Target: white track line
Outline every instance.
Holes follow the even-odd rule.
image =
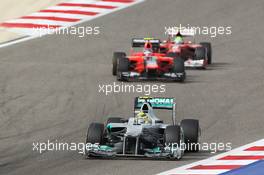
[[[72,0],[64,3],[80,3],[87,4],[102,5],[113,6],[117,8],[111,9],[106,9],[100,10],[96,9],[96,11],[100,11],[97,15],[91,16],[76,14],[59,13],[47,12],[37,12],[26,16],[33,16],[31,15],[42,16],[46,16],[43,14],[49,15],[50,13],[51,17],[76,18],[81,20],[78,22],[72,22],[70,26],[68,22],[57,22],[56,25],[61,24],[63,24],[63,26],[56,30],[61,30],[65,28],[66,27],[77,25],[97,18],[129,7],[143,2],[146,0],[135,0],[134,2],[128,3],[112,2],[100,1],[80,0]],[[31,36],[31,35],[36,33],[32,33],[32,29],[28,28],[10,28],[11,31],[14,31],[19,32],[23,34],[29,35],[28,37],[7,42],[0,45],[0,48],[23,42],[33,39],[40,37],[38,36],[40,35]],[[37,24],[56,24],[51,20],[40,20],[44,22],[43,23],[35,19]],[[15,19],[20,23],[24,23],[26,21],[30,21],[29,19],[25,19],[19,18],[21,19]],[[54,7],[49,7],[52,8],[59,8],[68,9],[68,7],[64,6],[56,6]],[[81,7],[77,9],[79,9],[90,10],[90,8],[82,7]],[[76,7],[72,8],[76,10]],[[42,34],[46,34],[45,32]],[[46,10],[48,9],[43,9]]]
[[[42,12],[35,12],[37,13],[33,13],[29,15],[26,16],[32,16],[47,17],[60,17],[65,18],[80,19],[86,18],[88,19],[93,17],[87,17],[86,15],[74,14],[65,14],[59,13],[45,12],[46,13]]]
[[[218,164],[223,165],[235,165],[233,164],[238,165],[247,165],[255,162],[259,160],[217,160],[217,161],[205,163],[204,165],[220,165]]]
[[[23,19],[19,18],[21,19],[10,20],[6,22],[11,23],[15,23],[24,24],[28,23],[35,24],[52,25],[67,26],[71,26],[72,24],[72,22],[67,22],[53,21],[49,20],[37,19]]]
[[[107,11],[112,11],[112,9],[103,9],[91,7],[82,7],[66,6],[51,6],[53,7],[49,7],[46,9],[53,10],[76,10],[83,11],[92,12],[103,13]]]
[[[264,139],[262,139],[255,142],[242,146],[230,151],[211,157],[207,159],[196,162],[173,169],[157,174],[160,175],[195,175],[193,174],[202,175],[215,175],[226,172],[232,170],[230,169],[222,169],[220,168],[218,169],[214,167],[212,170],[206,169],[207,170],[202,169],[196,170],[198,169],[192,169],[193,167],[202,166],[221,166],[226,167],[224,166],[238,165],[245,166],[243,165],[248,165],[262,159],[250,160],[253,158],[251,157],[259,156],[263,156],[264,154],[264,150],[260,151],[247,151],[246,149],[250,148],[254,146],[264,146]],[[245,160],[237,160],[239,159],[231,160],[222,160],[222,159],[227,156],[252,156]]]

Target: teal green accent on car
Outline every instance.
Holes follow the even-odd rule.
[[[160,147],[156,147],[152,149],[153,153],[161,153]]]
[[[104,151],[112,151],[112,147],[105,145],[101,145],[100,147],[99,145],[99,150]]]
[[[108,123],[107,128],[110,132],[112,128],[112,126],[113,125],[109,124]]]
[[[139,108],[140,108],[144,102],[148,102],[151,103],[152,107],[155,108],[161,108],[172,109],[174,104],[174,99],[172,98],[157,98],[159,97],[155,98],[141,97],[137,99],[136,106],[134,107]]]

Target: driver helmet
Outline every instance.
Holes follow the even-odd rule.
[[[177,44],[183,44],[184,43],[183,38],[181,35],[177,35],[179,36],[176,36],[174,41],[176,45]]]
[[[136,117],[136,119],[138,124],[149,124],[151,121],[147,115],[145,114],[147,113],[145,113],[141,111],[141,112],[138,113]]]
[[[150,56],[153,52],[152,48],[152,44],[148,41],[147,41],[144,46],[144,48],[143,52],[145,56]]]

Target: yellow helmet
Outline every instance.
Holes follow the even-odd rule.
[[[150,123],[151,120],[149,118],[145,113],[141,111],[141,112],[138,113],[137,116],[136,116],[139,123],[146,123],[144,124]]]

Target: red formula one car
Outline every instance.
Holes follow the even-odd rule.
[[[164,42],[160,45],[160,49],[162,53],[168,53],[166,54],[172,53],[176,53],[177,56],[179,56],[184,59],[184,63],[185,67],[200,68],[206,69],[207,65],[212,63],[212,54],[211,43],[207,42],[202,42],[198,44],[197,45],[194,41],[194,33],[190,32],[186,32],[182,33],[178,32],[175,36],[170,36],[168,40]],[[193,38],[192,41],[184,38],[191,37]]]
[[[160,40],[149,38],[143,38],[141,39],[132,39],[132,49],[130,55],[128,56],[123,52],[114,52],[113,57],[113,63],[112,74],[117,76],[117,81],[126,81],[134,79],[145,80],[152,80],[150,79],[159,80],[164,79],[166,80],[181,81],[181,82],[185,80],[185,72],[184,61],[180,57],[175,54],[174,55],[160,52]],[[136,48],[140,48],[140,51],[136,51]]]

